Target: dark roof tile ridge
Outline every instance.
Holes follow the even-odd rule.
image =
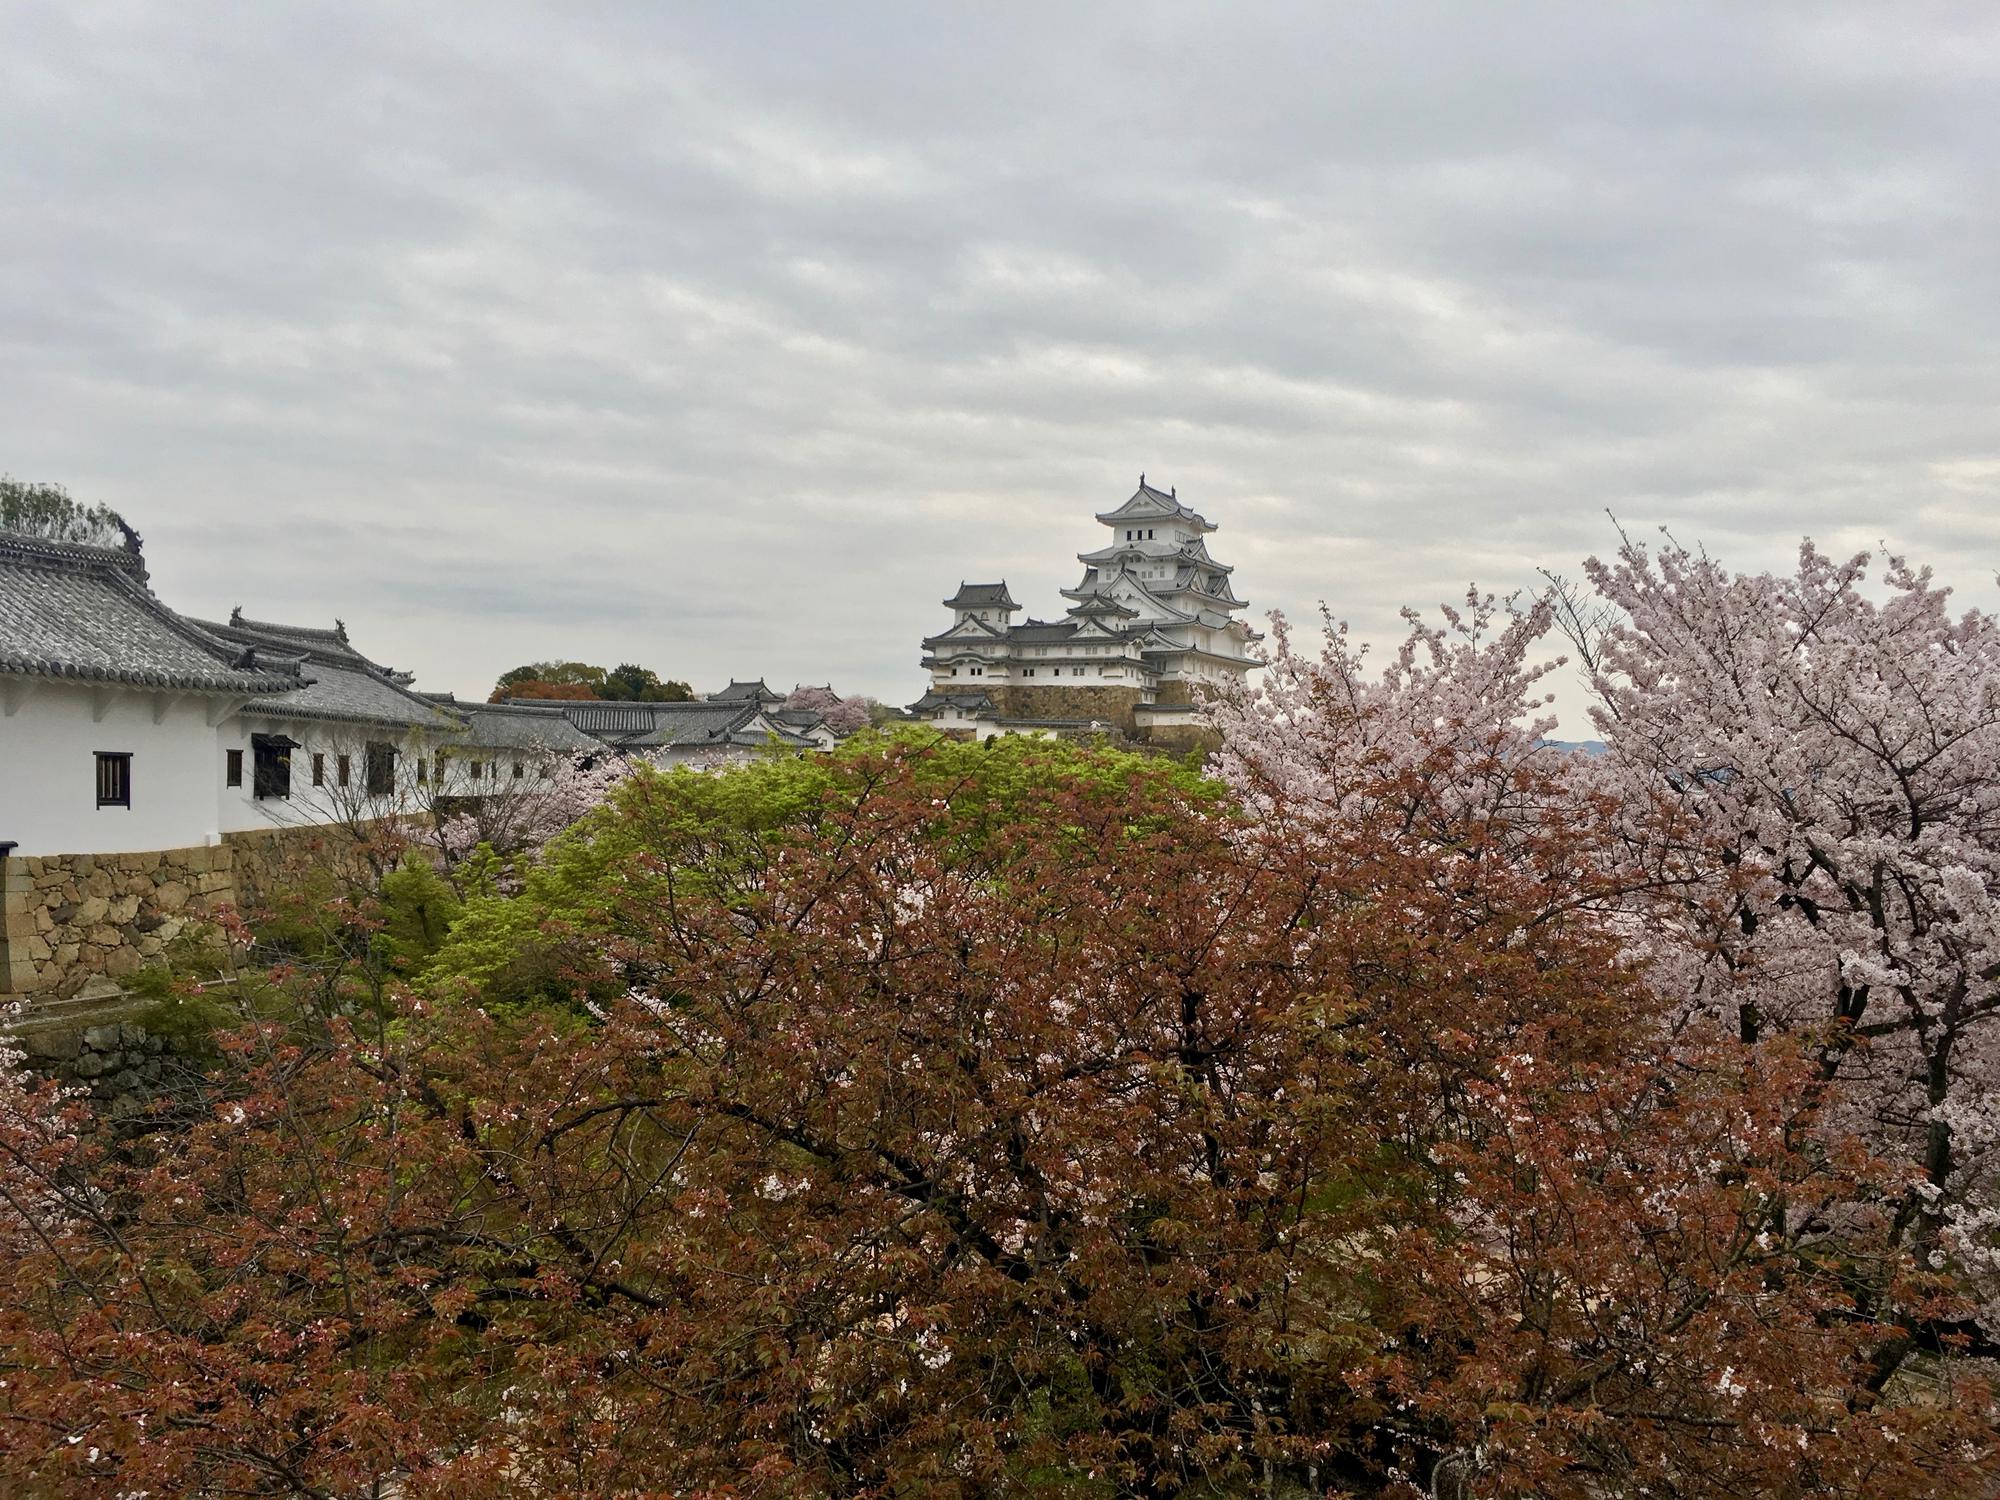
[[[219,658],[218,666],[225,671],[257,674],[253,684],[243,684],[247,691],[262,693],[281,693],[309,684],[298,670],[303,661],[280,658],[269,664],[257,663],[253,654],[247,662],[237,643],[220,638],[205,623],[178,613],[152,593],[144,567],[133,558],[134,566],[122,567],[107,576],[112,585],[125,591],[135,604],[183,640]]]
[[[142,555],[125,545],[104,545],[53,540],[15,531],[0,530],[0,555],[12,554],[25,559],[53,565],[86,568],[111,567],[145,576],[147,572]]]

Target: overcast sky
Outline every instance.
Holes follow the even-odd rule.
[[[2000,531],[2000,7],[1714,5],[745,5],[0,4],[0,469],[115,505],[144,533],[157,589],[180,609],[348,624],[364,650],[466,694],[525,658],[634,659],[709,689],[736,674],[910,701],[923,687],[918,644],[958,580],[1005,577],[1029,612],[1048,616],[1141,469],[1222,525],[1211,545],[1255,610],[1331,608],[1386,641],[1398,606],[1517,586],[1616,544],[1606,509],[1637,532],[1665,524],[1743,567],[1781,566],[1804,532],[1843,550],[1889,539],[1989,606]]]

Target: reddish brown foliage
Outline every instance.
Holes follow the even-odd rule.
[[[516,699],[559,700],[596,700],[600,695],[587,684],[571,682],[553,682],[537,679],[527,679],[497,686],[487,701],[495,703]]]
[[[687,813],[672,779],[639,778],[621,794],[634,853],[593,869],[587,936],[567,940],[583,992],[630,991],[606,1014],[508,1022],[435,997],[308,1047],[246,1037],[208,1124],[102,1170],[56,1246],[20,1244],[1,1321],[0,1477],[31,1491],[360,1495],[389,1475],[406,1495],[1240,1493],[1269,1481],[1376,1493],[1444,1467],[1480,1494],[1811,1494],[1959,1495],[1991,1458],[1986,1432],[1956,1401],[1880,1412],[1869,1358],[1894,1311],[1941,1312],[1878,1230],[1879,1168],[1814,1146],[1812,1079],[1775,1051],[1729,1069],[1666,1061],[1635,1022],[1643,999],[1576,897],[1562,825],[1413,845],[1401,814],[1363,815],[1305,841],[1255,836],[1166,777],[1045,776],[1003,809],[904,748],[846,760],[820,803],[774,830],[733,838]]]

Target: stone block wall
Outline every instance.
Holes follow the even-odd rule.
[[[93,1015],[19,1027],[10,1035],[33,1069],[83,1091],[111,1123],[146,1112],[159,1096],[187,1077],[189,1066],[167,1038],[150,1032],[137,1020]]]
[[[1140,691],[1136,687],[1068,686],[1051,681],[1048,685],[1014,684],[988,690],[1003,718],[1099,720],[1126,733],[1133,728],[1134,712],[1140,701]]]
[[[0,860],[0,994],[66,999],[96,975],[122,980],[165,954],[170,943],[220,908],[254,902],[260,893],[293,883],[308,868],[337,868],[359,848],[352,829],[308,826],[226,834],[219,845],[120,854],[16,856]]]
[[[11,857],[5,863],[0,892],[4,905],[5,963],[0,963],[0,991],[67,997],[95,975],[124,978],[165,953],[168,945],[218,905],[236,900],[233,851],[227,845],[125,854]]]
[[[1206,754],[1213,754],[1221,748],[1221,736],[1211,729],[1199,724],[1155,724],[1139,728],[1138,737],[1141,743],[1177,756],[1198,750]]]

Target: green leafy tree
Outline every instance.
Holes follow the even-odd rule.
[[[501,674],[488,701],[499,702],[512,698],[589,698],[618,701],[677,702],[693,700],[694,694],[687,682],[661,679],[653,670],[628,661],[607,672],[603,667],[583,662],[550,660],[524,664]]]
[[[676,680],[663,680],[651,669],[632,663],[622,663],[606,675],[600,691],[602,697],[613,700],[659,702],[683,702],[693,700],[693,691],[687,683]]]
[[[119,513],[104,505],[87,506],[73,499],[60,484],[25,481],[0,474],[0,531],[15,532],[53,541],[103,546],[123,545],[130,532]]]

